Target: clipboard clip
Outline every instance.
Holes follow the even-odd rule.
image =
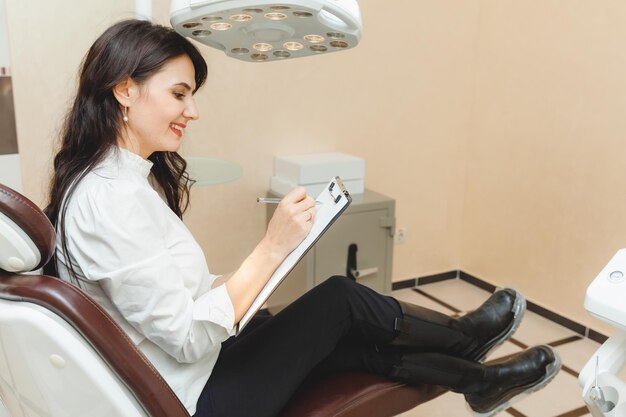
[[[333,199],[335,204],[337,204],[341,199],[344,194],[342,190],[342,188],[344,188],[340,178],[339,177],[335,177],[334,181],[332,181],[329,185],[328,189]],[[334,188],[337,183],[340,187]]]

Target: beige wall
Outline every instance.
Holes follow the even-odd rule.
[[[476,79],[472,137],[467,155],[468,164],[466,198],[463,224],[462,269],[500,284],[513,285],[523,290],[529,298],[596,328],[604,327],[589,318],[582,306],[586,287],[617,250],[626,244],[626,184],[625,180],[626,92],[626,3],[622,1],[484,0],[481,4],[480,23],[476,43]]]
[[[52,156],[52,149],[63,114],[68,107],[70,98],[75,89],[75,76],[82,57],[93,42],[97,34],[119,19],[132,16],[133,0],[88,1],[82,2],[79,10],[75,1],[15,0],[5,0],[13,81],[18,146],[22,160],[22,173],[25,194],[42,204],[47,189]]]
[[[460,268],[499,285],[516,285],[531,299],[586,324],[603,329],[586,315],[581,305],[586,286],[622,242],[626,226],[619,210],[626,200],[621,184],[624,157],[619,145],[626,127],[622,114],[626,98],[626,53],[619,40],[626,39],[626,7],[621,0],[599,2],[550,0],[520,2],[509,0],[397,0],[392,8],[380,0],[360,0],[366,31],[360,47],[329,56],[257,65],[226,58],[222,53],[200,45],[209,65],[209,81],[196,97],[202,118],[188,129],[183,154],[215,156],[239,162],[245,176],[235,183],[193,189],[192,208],[186,220],[206,252],[212,269],[218,272],[234,269],[264,233],[265,212],[253,199],[267,190],[275,154],[338,150],[362,156],[367,160],[366,186],[397,199],[397,224],[407,230],[407,243],[395,246],[394,281]],[[7,0],[19,142],[26,194],[42,204],[48,179],[53,140],[74,87],[76,68],[89,45],[110,23],[133,14],[132,0],[74,2],[70,0]],[[167,1],[157,0],[154,9],[156,20],[167,23]]]
[[[398,200],[398,223],[408,230],[407,244],[395,247],[394,281],[457,268],[460,239],[461,204],[466,142],[468,131],[472,85],[472,44],[477,7],[473,5],[456,6],[454,0],[433,2],[397,1],[397,7],[415,12],[400,15],[377,0],[360,1],[366,27],[362,44],[356,49],[323,57],[257,65],[226,59],[222,53],[201,47],[209,63],[209,81],[197,99],[203,116],[184,151],[194,154],[214,155],[240,162],[244,169],[244,179],[221,187],[200,188],[194,191],[194,206],[187,220],[206,250],[210,265],[218,270],[231,270],[261,237],[265,226],[265,210],[256,205],[253,196],[266,192],[273,169],[273,156],[279,154],[338,150],[364,157],[367,162],[366,186]],[[392,27],[389,22],[402,21],[400,27]],[[238,225],[236,233],[224,225]],[[411,28],[411,36],[407,39],[407,27]],[[426,6],[428,13],[420,12]]]
[[[393,276],[396,281],[459,268],[459,252],[467,142],[469,138],[472,107],[474,72],[474,45],[479,6],[476,2],[406,0],[393,2],[393,8],[386,2],[371,0],[359,2],[364,13],[365,31],[363,44],[354,51],[352,67],[360,69],[350,93],[354,96],[350,117],[337,127],[340,133],[338,137],[341,150],[359,154],[367,160],[367,186],[397,199],[397,226],[407,229],[406,244],[394,246]]]

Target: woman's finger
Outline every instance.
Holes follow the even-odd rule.
[[[307,213],[307,217],[306,220],[307,222],[311,222],[314,220],[317,210],[315,206],[312,207],[304,211]]]
[[[307,195],[306,193],[306,189],[303,187],[299,186],[290,191],[288,194],[286,194],[282,200],[283,203],[297,203],[301,202],[306,199]]]
[[[306,196],[300,201],[296,203],[295,203],[298,208],[298,209],[303,210],[301,211],[312,209],[310,208],[315,208],[315,203],[316,205],[314,198],[308,195],[304,195]]]

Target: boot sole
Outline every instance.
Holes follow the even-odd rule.
[[[484,413],[477,412],[472,409],[468,403],[466,403],[466,407],[474,417],[491,417],[500,412],[510,408],[513,404],[546,387],[555,377],[558,373],[561,367],[561,361],[560,356],[556,350],[550,346],[544,345],[547,347],[553,352],[555,359],[552,363],[548,364],[546,368],[546,375],[537,383],[530,384],[526,390],[518,394],[489,411]]]
[[[514,289],[515,293],[515,299],[512,310],[514,317],[511,326],[503,331],[484,346],[482,350],[477,352],[475,358],[470,358],[482,363],[490,353],[505,342],[510,339],[519,327],[525,312],[527,303],[525,297],[521,293]]]

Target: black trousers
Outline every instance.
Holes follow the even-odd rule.
[[[329,373],[351,370],[360,370],[387,375],[398,360],[397,354],[390,352],[379,352],[377,345],[384,345],[396,337],[393,328],[395,318],[403,316],[400,307],[395,299],[380,294],[345,277],[332,277],[308,292],[275,316],[265,319],[257,318],[254,323],[250,323],[238,337],[229,339],[224,343],[215,367],[199,399],[195,417],[263,417],[276,416],[307,377],[316,377]]]

